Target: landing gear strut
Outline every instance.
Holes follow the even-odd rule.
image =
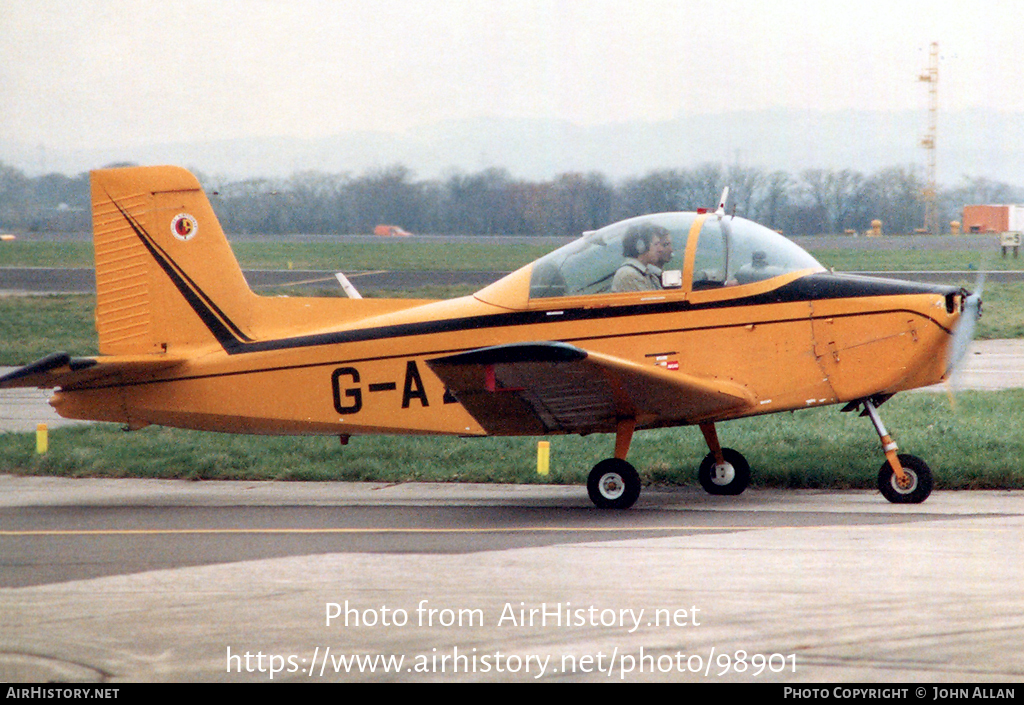
[[[714,423],[703,423],[700,427],[710,451],[701,463],[698,474],[701,485],[709,493],[715,495],[739,495],[746,489],[750,480],[750,470],[749,465],[743,455],[733,449],[721,448]]]
[[[635,428],[635,419],[622,419],[617,425],[615,457],[601,461],[592,470],[588,478],[588,493],[595,506],[604,509],[627,509],[635,503],[641,491],[641,485],[639,475],[633,466],[625,460]]]
[[[878,477],[878,487],[883,496],[892,503],[922,503],[930,494],[933,487],[933,478],[930,468],[923,460],[913,455],[897,453],[898,447],[886,430],[879,416],[875,402],[871,398],[863,400],[864,411],[862,415],[868,415],[880,438],[887,459],[880,469]]]

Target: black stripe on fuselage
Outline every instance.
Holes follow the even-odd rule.
[[[564,309],[557,321],[595,320],[681,312],[834,299],[921,294],[948,294],[958,292],[958,288],[901,281],[832,274],[811,274],[767,293],[721,301],[696,304],[685,301],[647,303],[597,309],[587,308]],[[552,321],[546,310],[490,314],[462,318],[419,322],[334,332],[239,344],[226,351],[230,354],[271,351],[413,336],[547,323]]]
[[[113,387],[126,387],[175,382],[251,375],[262,373],[289,371],[302,369],[398,360],[405,362],[412,358],[448,356],[475,352],[472,348],[462,346],[455,348],[446,347],[414,350],[402,350],[353,358],[344,356],[312,362],[294,362],[265,367],[224,372],[212,372],[125,383],[120,381],[88,386],[89,390]],[[635,331],[611,334],[607,333],[596,333],[588,336],[565,338],[551,341],[585,348],[587,344],[594,341],[626,337],[636,340],[649,336],[699,331],[721,330],[748,326],[746,322],[741,321],[728,324],[710,324],[697,327],[672,325],[655,330]],[[760,325],[808,320],[808,316],[777,318],[758,321]],[[891,308],[884,313],[902,312],[915,314],[911,309]],[[838,317],[855,316],[860,314],[850,313]],[[949,334],[950,329],[942,328]]]
[[[813,292],[816,300],[916,294],[949,294],[961,291],[953,287],[941,287],[881,279],[874,280],[850,275],[811,275],[767,294],[694,306],[671,305],[670,310],[697,310],[737,306],[810,301],[808,295]],[[461,331],[477,328],[520,325],[551,322],[545,311],[483,316],[471,318],[391,326],[277,341],[267,341],[268,349],[297,349],[301,347],[297,341],[318,338],[317,342],[305,345],[322,345]],[[342,357],[330,360],[287,364],[237,371],[209,373],[129,383],[102,384],[88,388],[131,386],[212,378],[217,378],[318,367],[433,356],[448,356],[475,352],[464,347],[393,351],[359,358]],[[669,326],[641,332],[601,333],[560,339],[555,341],[585,348],[590,341],[622,337],[637,337],[687,331],[717,329],[746,326],[746,321],[735,321],[727,325],[712,323],[698,327],[680,326],[678,319]],[[659,310],[652,310],[652,304],[620,308],[632,310],[627,314],[605,309],[585,311],[591,316],[573,315],[569,319],[606,318],[615,315],[666,313],[666,304],[657,304]],[[809,312],[801,316],[760,320],[761,324],[813,319]],[[896,306],[884,312],[914,311]],[[526,320],[525,313],[530,313],[533,320]],[[860,315],[854,312],[839,317]],[[565,314],[580,313],[569,310]]]

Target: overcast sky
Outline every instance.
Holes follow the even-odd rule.
[[[929,43],[940,42],[940,104],[943,110],[977,107],[1024,112],[1024,4],[1017,0],[927,1],[667,0],[0,0],[0,139],[64,149],[271,135],[318,137],[353,129],[399,130],[448,118],[491,116],[564,119],[583,125],[624,121],[659,121],[685,114],[777,107],[822,110],[926,110],[926,89],[914,79],[927,68]]]

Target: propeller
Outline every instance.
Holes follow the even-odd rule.
[[[981,316],[982,302],[985,274],[983,269],[980,273],[973,293],[963,292],[964,296],[961,309],[961,317],[953,331],[952,338],[948,347],[946,374],[948,378],[952,375],[967,352],[976,332],[977,323]]]

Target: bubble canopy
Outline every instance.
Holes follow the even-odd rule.
[[[822,265],[802,248],[766,227],[742,218],[704,213],[666,213],[638,217],[619,222],[589,233],[536,261],[531,270],[530,299],[614,293],[633,290],[678,289],[695,291],[745,285],[804,270],[823,271]]]

